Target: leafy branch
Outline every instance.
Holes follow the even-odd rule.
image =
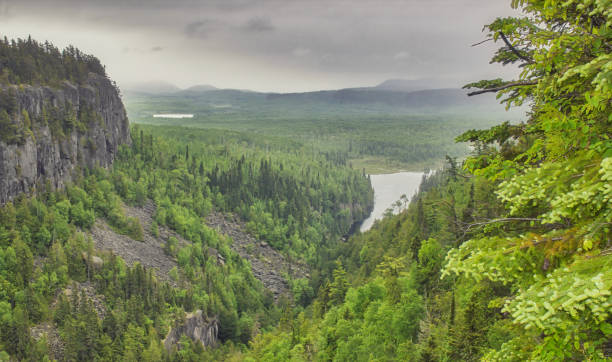
[[[468,96],[472,96],[491,92],[497,92],[506,89],[514,87],[524,86],[528,86],[537,85],[538,81],[536,80],[532,80],[534,81],[524,81],[507,83],[503,85],[495,87],[480,89],[482,90],[475,91],[468,93]],[[468,86],[464,87],[465,88]]]
[[[501,31],[499,33],[502,39],[509,49],[519,58],[523,60],[529,64],[534,64],[534,61],[520,52],[519,50],[515,48],[512,44],[507,38],[505,34]]]

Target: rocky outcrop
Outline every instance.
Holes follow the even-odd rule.
[[[257,279],[261,281],[265,288],[271,291],[276,302],[280,297],[289,293],[289,285],[284,274],[296,279],[303,278],[310,278],[308,265],[298,260],[290,260],[284,255],[274,249],[267,242],[258,240],[247,232],[244,223],[236,215],[227,215],[217,212],[211,212],[206,218],[206,223],[220,233],[232,238],[231,249],[250,262],[253,274]]]
[[[118,234],[102,219],[97,219],[91,230],[91,235],[96,248],[104,252],[110,252],[121,257],[130,267],[139,262],[143,267],[153,269],[157,278],[168,283],[173,286],[178,286],[177,281],[170,277],[171,269],[178,266],[174,257],[166,253],[164,249],[166,243],[172,238],[176,239],[178,249],[191,243],[174,231],[162,225],[158,226],[156,236],[152,232],[153,216],[157,207],[149,198],[142,207],[123,205],[124,212],[127,216],[136,218],[143,228],[143,241],[134,240],[125,235]],[[208,255],[216,256],[218,264],[224,264],[224,259],[215,248],[207,248]],[[96,258],[92,257],[91,262],[96,266]]]
[[[43,338],[46,339],[49,356],[52,360],[63,360],[65,344],[60,335],[59,331],[52,322],[46,322],[30,327],[30,335],[36,342]]]
[[[176,286],[176,281],[170,278],[170,271],[173,267],[177,267],[176,260],[164,252],[163,240],[153,237],[148,231],[145,231],[143,241],[136,241],[127,236],[116,233],[107,223],[98,218],[92,228],[91,233],[94,244],[97,249],[105,252],[110,252],[121,257],[129,266],[134,266],[137,262],[146,268],[154,268],[156,277],[163,281],[169,282],[172,286]]]
[[[39,185],[49,182],[52,187],[61,188],[73,178],[75,169],[79,166],[84,167],[106,167],[111,164],[117,152],[119,145],[130,142],[128,119],[122,102],[117,90],[106,77],[91,73],[86,83],[81,85],[75,85],[66,81],[57,87],[19,85],[21,86],[0,86],[5,94],[11,94],[15,101],[17,109],[14,115],[17,128],[23,132],[23,142],[8,144],[0,140],[0,204],[9,201],[22,192],[31,192]],[[58,124],[68,128],[58,132]],[[72,118],[67,122],[59,118]]]
[[[78,305],[74,307],[80,307],[82,303],[89,302],[92,306],[98,317],[102,320],[105,318],[108,312],[105,301],[105,295],[97,294],[94,286],[90,281],[82,283],[74,281],[69,285],[67,286],[63,293],[69,300],[74,300],[74,296],[76,295],[78,301]],[[53,304],[57,304],[57,297],[55,301]]]
[[[208,318],[204,316],[202,310],[198,310],[193,313],[187,314],[184,321],[170,330],[164,342],[164,346],[169,350],[176,345],[182,336],[185,335],[195,342],[200,342],[204,347],[215,346],[217,342],[219,326],[217,318]]]

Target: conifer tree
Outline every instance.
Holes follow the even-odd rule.
[[[612,66],[612,14],[609,0],[574,0],[566,1],[512,0],[512,7],[523,10],[526,16],[500,18],[485,27],[491,40],[503,43],[491,62],[517,65],[522,69],[518,79],[506,81],[499,79],[476,82],[465,87],[475,89],[470,95],[494,92],[509,106],[530,105],[528,121],[518,124],[503,123],[488,130],[469,131],[457,139],[487,145],[490,151],[467,159],[464,166],[470,172],[498,183],[497,194],[508,214],[487,223],[512,223],[515,227],[504,232],[476,236],[448,254],[445,274],[453,272],[478,280],[487,279],[512,286],[515,293],[505,301],[504,311],[510,314],[521,332],[484,357],[489,360],[521,359],[546,360],[586,359],[597,360],[603,358],[602,345],[612,336],[612,326],[609,322],[612,309],[612,257],[611,249],[612,196],[610,186],[612,179],[612,84],[610,77]]]

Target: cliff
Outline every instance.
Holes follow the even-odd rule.
[[[177,345],[182,335],[185,335],[195,342],[201,342],[203,347],[215,346],[217,342],[219,327],[219,323],[217,318],[208,318],[204,316],[202,310],[198,310],[193,313],[189,313],[181,324],[171,329],[164,341],[164,345],[169,351],[173,346]]]
[[[125,110],[118,92],[109,79],[101,75],[90,73],[86,81],[79,85],[64,81],[55,87],[41,86],[8,85],[0,86],[0,97],[5,109],[0,109],[0,128],[3,132],[0,138],[0,203],[6,203],[22,192],[31,192],[38,186],[49,182],[53,188],[61,188],[74,177],[74,173],[79,167],[110,166],[120,145],[130,142],[129,125]]]

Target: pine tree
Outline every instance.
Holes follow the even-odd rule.
[[[610,140],[612,105],[612,84],[609,80],[612,42],[610,2],[606,0],[546,1],[532,0],[514,1],[511,5],[524,11],[525,17],[500,18],[485,27],[491,40],[503,43],[491,61],[503,64],[514,64],[522,69],[519,79],[506,81],[498,79],[475,82],[465,87],[475,89],[470,95],[494,92],[509,106],[529,104],[530,110],[527,121],[519,124],[504,123],[487,130],[468,131],[457,139],[483,145],[489,150],[466,160],[465,168],[476,175],[498,183],[496,193],[508,212],[504,217],[489,221],[491,233],[473,237],[447,256],[446,273],[455,272],[477,280],[488,279],[510,285],[516,293],[505,302],[503,311],[510,313],[515,324],[522,332],[507,340],[500,350],[492,351],[483,358],[490,360],[509,358],[529,360],[603,359],[602,345],[612,330],[609,324],[612,282],[610,224],[612,209],[608,194],[612,171],[612,144]],[[550,257],[558,262],[550,265]]]
[[[333,272],[333,281],[330,283],[328,295],[329,295],[329,299],[327,303],[329,307],[340,304],[344,301],[344,297],[347,291],[349,285],[346,276],[346,271],[339,260],[336,263],[336,267]]]

